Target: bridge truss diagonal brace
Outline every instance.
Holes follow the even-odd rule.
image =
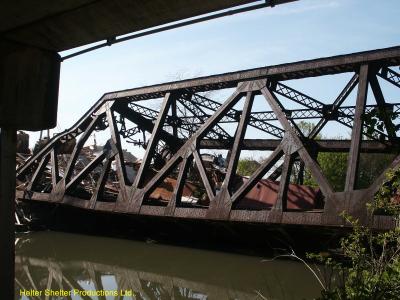
[[[395,86],[400,88],[400,74],[397,73],[391,69],[387,67],[383,67],[377,74],[377,75]]]
[[[284,153],[281,144],[279,144],[272,153],[261,165],[250,177],[248,181],[243,184],[231,197],[233,203],[234,203],[245,196],[257,183],[261,179],[277,162],[281,158]]]
[[[98,116],[93,117],[90,123],[87,128],[86,127],[84,131],[76,144],[72,153],[70,159],[66,168],[65,174],[64,176],[65,184],[69,182],[70,181],[73,170],[80,151],[92,132],[96,125],[99,121],[101,119],[101,115],[96,115]]]
[[[205,120],[201,118],[206,118],[208,117],[206,113],[202,110],[196,100],[191,93],[189,96],[191,98],[187,99],[179,99],[179,102],[187,109],[193,114],[194,118],[198,119],[203,124]],[[212,130],[212,131],[216,137],[222,136],[222,137],[230,139],[232,137],[218,124],[216,124],[216,126],[214,130]]]
[[[369,82],[376,101],[379,109],[380,109],[383,114],[383,119],[386,129],[388,136],[392,142],[396,140],[396,131],[394,130],[395,126],[392,121],[386,109],[387,109],[387,104],[381,88],[376,76],[372,74],[370,74],[369,78]]]
[[[334,116],[337,112],[343,103],[347,98],[353,90],[354,88],[358,83],[358,74],[354,74],[350,80],[343,89],[333,103],[331,108],[327,113],[328,118],[326,117],[321,119],[313,129],[310,133],[308,137],[312,139],[314,139],[320,132],[329,121],[331,116]]]
[[[181,199],[184,185],[185,181],[186,180],[188,171],[193,159],[192,155],[187,156],[186,154],[179,166],[179,171],[175,188],[174,189],[171,200],[168,204],[167,207],[165,211],[165,215],[170,216],[172,216],[174,212],[177,205],[178,204],[180,204]]]
[[[237,89],[232,94],[206,122],[200,126],[197,130],[173,156],[161,170],[143,187],[133,186],[131,195],[129,197],[129,203],[127,207],[121,208],[122,210],[126,210],[132,213],[138,213],[145,197],[153,188],[167,176],[169,172],[181,162],[183,158],[192,154],[200,171],[201,171],[201,159],[197,149],[199,148],[200,142],[207,134],[226,114],[239,100],[245,92],[253,90],[259,90],[262,85],[265,85],[265,80],[256,80],[258,81],[243,82],[238,84]],[[215,195],[205,172],[201,178],[206,189],[211,202],[214,199]],[[164,111],[164,107],[161,110],[160,115]],[[144,159],[141,166],[144,166]],[[164,101],[164,106],[168,103]],[[147,149],[145,156],[146,158],[147,151],[150,149]]]
[[[211,218],[221,218],[225,219],[228,218],[231,208],[232,208],[231,189],[232,182],[235,174],[239,159],[244,137],[246,132],[255,95],[253,91],[248,91],[246,97],[244,106],[236,132],[230,158],[227,169],[226,175],[220,191],[213,201],[209,203],[210,205],[207,216]]]
[[[59,202],[63,201],[64,196],[66,192],[66,188],[70,182],[74,167],[77,160],[80,152],[85,143],[96,126],[101,119],[104,113],[102,113],[90,117],[87,121],[82,123],[88,124],[81,128],[83,129],[82,135],[79,139],[74,148],[70,157],[65,171],[64,176],[53,188],[51,192],[51,199],[55,202]]]
[[[27,187],[27,190],[31,191],[35,186],[37,182],[40,178],[48,163],[50,159],[50,155],[48,154],[42,158],[37,168],[32,177],[30,182]]]
[[[125,104],[120,104],[117,102],[114,103],[113,109],[125,118],[138,126],[140,130],[148,132],[151,134],[154,130],[154,126],[153,121],[149,119],[144,117],[144,115],[136,111],[129,107]],[[178,147],[182,144],[180,140],[163,129],[160,132],[160,139],[164,141],[168,144]]]
[[[325,197],[329,197],[333,192],[332,188],[330,184],[323,174],[321,169],[315,160],[312,158],[302,142],[292,127],[286,115],[282,109],[282,107],[275,95],[266,87],[261,89],[261,92],[276,115],[279,121],[285,130],[287,134],[291,135],[292,140],[298,148],[298,152],[300,157],[304,162],[306,167],[310,169],[311,172],[318,184],[321,190]]]
[[[127,202],[128,198],[127,191],[127,178],[122,149],[121,148],[121,143],[115,118],[114,113],[112,107],[114,106],[109,104],[106,110],[106,114],[112,141],[116,148],[116,153],[114,157],[116,164],[116,169],[118,177],[120,190],[117,201]]]
[[[317,113],[322,115],[322,117],[309,134],[307,138],[311,140],[315,139],[319,133],[338,111],[343,103],[347,98],[357,84],[358,82],[358,74],[354,74],[350,80],[334,101],[331,108],[324,113],[322,111],[324,104],[302,93],[303,97],[310,99],[309,102],[316,101],[314,106],[318,108],[312,108],[308,107],[308,111],[313,111]],[[283,163],[269,176],[269,179],[276,180],[280,176],[282,171]],[[299,93],[295,90],[294,90],[287,86],[284,88],[289,91],[289,93],[284,94],[280,93],[283,96],[298,103],[290,96],[290,91],[292,94]],[[302,161],[300,164],[302,171],[300,172],[303,177],[304,164]],[[276,91],[278,84],[273,83],[275,84],[271,84],[271,88],[273,87],[275,92]],[[291,116],[292,125],[296,125],[293,121],[293,116]],[[302,177],[299,177],[301,184],[303,183]],[[301,132],[297,126],[296,127],[297,131]],[[348,125],[344,123],[345,126],[349,126]],[[305,104],[299,103],[303,105]],[[288,137],[286,134],[286,138]]]
[[[103,166],[103,167],[97,183],[96,188],[90,200],[89,204],[89,208],[94,209],[97,201],[98,201],[100,197],[103,193],[107,178],[111,168],[112,158],[108,158]]]
[[[79,173],[69,182],[68,183],[65,188],[67,192],[72,189],[76,187],[82,179],[84,179],[96,166],[100,164],[103,159],[108,155],[108,151],[104,151],[95,158]]]
[[[166,119],[171,103],[175,98],[168,92],[165,96],[161,109],[154,126],[153,131],[149,140],[146,151],[134,182],[133,185],[134,188],[142,188],[143,186],[145,172],[148,168],[150,164],[153,154],[159,139],[160,133],[162,129]]]
[[[119,210],[125,210],[127,209],[135,213],[138,213],[143,202],[144,198],[150,189],[149,184],[151,188],[160,181],[164,179],[167,174],[172,168],[176,166],[177,161],[175,161],[170,165],[169,169],[162,174],[165,176],[160,176],[161,170],[145,187],[145,176],[150,164],[157,145],[163,132],[163,127],[167,117],[170,108],[173,101],[176,101],[177,97],[177,93],[166,93],[161,108],[154,125],[151,136],[147,145],[146,151],[131,189],[127,198],[126,204],[117,203],[120,205]]]

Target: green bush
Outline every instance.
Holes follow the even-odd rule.
[[[316,259],[335,271],[335,277],[340,281],[335,285],[330,285],[323,290],[319,299],[400,299],[400,227],[384,232],[376,232],[372,230],[370,226],[366,226],[360,225],[359,221],[346,214],[341,215],[349,222],[353,229],[349,235],[341,240],[340,247],[342,257],[339,261],[329,257],[313,254],[308,254],[308,258]],[[398,219],[400,208],[399,204],[393,202],[393,196],[395,196],[400,186],[400,170],[389,172],[386,181],[375,195],[374,200],[368,207],[372,217],[375,212],[383,212],[392,215]]]

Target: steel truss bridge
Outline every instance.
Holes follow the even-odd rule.
[[[71,128],[53,137],[42,149],[27,160],[17,171],[17,179],[23,182],[24,190],[17,190],[17,200],[40,201],[76,206],[84,209],[123,214],[147,215],[180,218],[309,225],[342,226],[344,222],[340,214],[343,210],[361,219],[366,216],[366,203],[371,200],[383,182],[387,169],[399,167],[399,142],[395,129],[399,121],[400,103],[389,101],[382,86],[382,81],[395,90],[400,87],[400,74],[395,71],[400,63],[400,46],[376,50],[278,65],[107,93]],[[295,166],[301,175],[307,170],[314,179],[323,195],[323,209],[289,211],[287,198],[288,188]],[[350,79],[342,86],[339,93],[329,102],[316,99],[289,86],[307,78],[324,77],[337,87],[333,75],[346,73]],[[275,203],[271,209],[263,210],[237,209],[235,205],[262,179],[280,180]],[[321,152],[348,152],[348,161],[343,191],[335,191],[316,159]],[[360,153],[390,153],[394,158],[385,171],[381,170],[369,187],[358,188]],[[258,150],[269,151],[259,168],[240,187],[234,184],[240,153],[245,150]],[[189,169],[195,165],[209,202],[207,206],[192,206],[182,203],[182,194]],[[201,156],[206,149],[229,150],[225,175],[221,186],[217,189]],[[77,159],[92,133],[101,131],[110,135],[107,144],[83,169],[77,169]],[[121,139],[145,147],[145,154],[133,181],[128,178],[122,148]],[[176,179],[170,200],[163,204],[148,204],[148,196],[170,176]],[[118,179],[118,195],[114,201],[105,201],[102,194],[113,162]],[[328,124],[337,124],[351,132],[351,139],[341,140],[324,139],[320,134]],[[75,193],[81,181],[97,168],[101,170],[95,181],[92,195],[84,199]],[[63,170],[59,169],[61,149],[70,141],[75,139],[76,144]],[[389,228],[395,225],[392,217],[376,215],[372,225],[378,228]],[[377,111],[383,113],[383,126],[373,126],[364,122],[367,115]],[[314,120],[314,128],[306,133],[299,127],[299,120]],[[40,182],[46,172],[52,176],[48,186],[44,191]],[[151,99],[163,99],[159,110],[147,105]],[[254,108],[263,104],[268,110],[258,111]],[[352,105],[345,104],[349,97],[353,99]],[[374,99],[373,103],[366,103],[370,96]],[[162,163],[154,167],[159,157]],[[143,134],[143,141],[135,138]],[[231,94],[222,100],[221,95]],[[250,135],[251,129],[258,133]],[[298,183],[303,184],[300,176]]]

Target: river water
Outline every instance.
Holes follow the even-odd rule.
[[[284,260],[262,261],[266,258],[157,244],[153,241],[143,242],[119,239],[48,231],[22,234],[17,234],[16,247],[16,284],[15,299],[24,299],[200,299],[312,299],[320,294],[320,287],[310,272],[302,263]],[[28,292],[41,294],[34,297]]]

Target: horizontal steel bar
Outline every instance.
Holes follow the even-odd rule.
[[[349,151],[350,145],[351,140],[316,140],[314,141],[309,141],[309,145],[312,147],[316,147],[317,150],[321,152],[345,152]],[[244,139],[242,150],[265,150],[272,151],[281,143],[281,139]],[[370,153],[380,153],[391,152],[393,149],[391,145],[386,145],[381,143],[377,141],[370,140],[366,140],[361,142],[361,152]],[[200,147],[203,149],[230,149],[232,145],[232,141],[227,140],[213,139],[201,140]]]
[[[105,95],[109,99],[121,99],[131,97],[127,100],[141,100],[162,97],[165,92],[181,89],[186,89],[195,92],[207,91],[213,89],[231,88],[236,86],[239,82],[256,79],[269,78],[280,81],[333,74],[337,74],[346,72],[357,71],[360,65],[372,63],[383,66],[391,66],[400,64],[400,46],[387,48],[342,55],[328,57],[302,61],[271,66],[221,74],[180,81],[171,82],[108,93]]]

